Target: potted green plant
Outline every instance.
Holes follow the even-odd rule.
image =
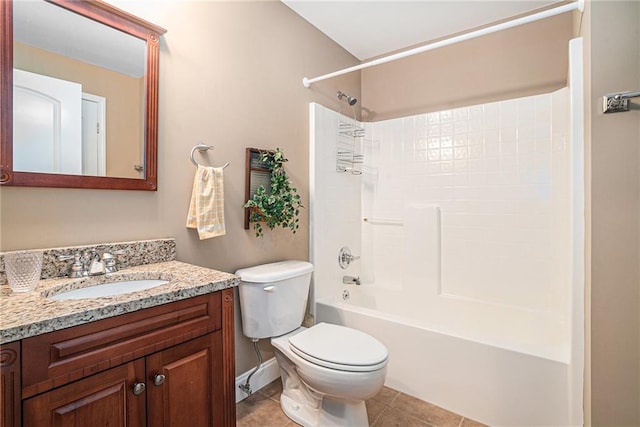
[[[263,236],[263,230],[262,223],[264,222],[269,229],[273,229],[278,226],[287,229],[290,229],[294,234],[299,227],[299,214],[302,207],[301,198],[297,193],[284,169],[284,164],[288,161],[280,147],[273,151],[261,151],[259,159],[270,171],[270,188],[268,192],[263,185],[259,186],[252,198],[245,203],[244,207],[250,210],[249,220],[253,225],[257,237]]]

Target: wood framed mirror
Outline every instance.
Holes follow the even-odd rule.
[[[0,3],[0,38],[2,75],[0,81],[0,184],[14,186],[135,190],[157,190],[157,151],[159,40],[166,30],[101,1],[91,0],[36,0],[22,3],[5,0]],[[43,16],[42,25],[36,20],[37,16]],[[56,23],[64,23],[56,28],[48,27]]]

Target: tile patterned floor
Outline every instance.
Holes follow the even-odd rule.
[[[384,386],[380,393],[366,402],[367,410],[371,427],[485,427],[481,423],[468,419],[439,407]],[[298,425],[287,417],[280,409],[279,397],[282,390],[281,382],[279,378],[237,405],[237,427],[294,427]]]

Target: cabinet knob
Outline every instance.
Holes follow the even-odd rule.
[[[133,390],[133,394],[137,396],[142,394],[146,390],[146,386],[145,383],[139,382],[138,382],[134,384],[132,390]]]
[[[157,374],[153,376],[153,382],[155,386],[159,386],[163,384],[165,382],[166,378],[166,376],[162,374]]]

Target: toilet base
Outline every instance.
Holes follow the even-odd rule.
[[[305,427],[328,426],[369,426],[366,408],[364,401],[355,402],[334,400],[326,396],[322,399],[320,408],[315,408],[309,405],[301,404],[293,398],[288,396],[283,392],[280,398],[280,402],[282,410],[289,418]]]
[[[271,339],[276,359],[280,368],[283,390],[280,399],[282,411],[294,421],[306,427],[327,426],[369,426],[365,400],[374,396],[382,389],[387,367],[373,371],[340,371],[313,364],[297,355],[289,346],[289,338],[301,330],[297,330],[292,333]]]

